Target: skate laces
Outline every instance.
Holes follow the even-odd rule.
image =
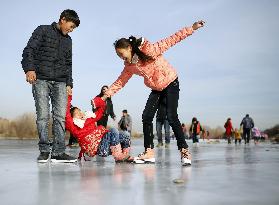
[[[140,157],[146,155],[147,151],[145,151],[141,153],[137,156]]]
[[[185,158],[189,159],[191,156],[191,155],[188,149],[184,148],[182,148],[181,151],[181,157],[184,158]]]
[[[146,150],[138,155],[138,157],[149,156],[147,155],[152,155],[152,149],[151,148],[147,148]]]

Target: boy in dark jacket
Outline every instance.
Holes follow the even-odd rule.
[[[41,162],[47,162],[49,157],[50,147],[48,137],[48,127],[50,107],[49,100],[51,99],[53,123],[52,127],[53,141],[51,157],[51,161],[56,162],[75,162],[76,159],[66,154],[65,153],[65,119],[67,100],[67,93],[71,94],[73,85],[72,74],[72,41],[68,33],[72,32],[80,23],[79,17],[75,11],[67,9],[61,13],[58,23],[54,22],[50,25],[41,25],[36,28],[23,51],[21,64],[26,75],[26,81],[32,85],[32,91],[35,103],[37,118],[36,122],[39,136],[39,146],[40,154],[36,161]]]

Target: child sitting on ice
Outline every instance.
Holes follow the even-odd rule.
[[[86,154],[91,157],[98,155],[104,157],[108,157],[111,153],[116,162],[132,162],[133,158],[129,156],[130,148],[130,136],[123,133],[119,134],[118,129],[112,128],[109,130],[102,126],[96,126],[96,122],[101,119],[105,110],[106,106],[105,102],[103,98],[97,97],[92,100],[92,104],[94,105],[96,111],[93,113],[92,111],[83,113],[79,108],[75,107],[70,108],[72,97],[72,95],[68,95],[68,101],[66,113],[66,119],[65,125],[66,129],[76,137],[80,146],[81,150],[79,154],[79,159]]]

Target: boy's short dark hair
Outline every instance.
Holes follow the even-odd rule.
[[[127,110],[125,109],[121,112],[126,113],[127,113]]]
[[[80,22],[78,15],[74,10],[67,9],[63,11],[60,16],[59,21],[63,18],[65,18],[66,21],[70,21],[74,23],[76,26],[77,27],[79,26]]]

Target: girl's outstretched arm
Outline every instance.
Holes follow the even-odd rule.
[[[128,69],[127,70],[125,66],[124,69],[121,73],[117,80],[110,86],[106,93],[107,96],[110,97],[116,93],[122,88],[123,88],[130,78],[132,77],[133,73],[129,72]]]
[[[145,41],[141,49],[144,53],[150,56],[154,57],[158,56],[162,54],[171,47],[192,34],[193,32],[201,27],[203,27],[204,23],[203,21],[197,21],[199,22],[195,22],[192,27],[186,27],[178,31],[174,34],[168,37],[153,44],[147,41]]]

